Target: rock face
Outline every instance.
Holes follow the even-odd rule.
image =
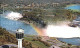
[[[6,32],[6,29],[2,28],[0,28],[0,45],[7,44],[8,43],[12,43],[16,44],[17,42],[17,41],[14,35],[10,34],[7,30]]]

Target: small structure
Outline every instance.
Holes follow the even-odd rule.
[[[24,36],[24,30],[22,29],[18,29],[16,33],[16,37],[18,40],[18,48],[22,48],[22,40]]]

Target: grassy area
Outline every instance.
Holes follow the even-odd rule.
[[[37,47],[42,48],[49,48],[41,42],[39,41],[31,41],[34,39],[32,38],[25,37],[25,41],[26,40],[32,43],[32,46],[35,48],[39,48]]]
[[[80,10],[73,10],[73,12],[80,12]]]

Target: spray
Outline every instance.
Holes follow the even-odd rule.
[[[20,13],[16,12],[11,12],[7,13],[5,17],[12,20],[18,20],[23,17]]]
[[[58,22],[60,23],[56,25],[51,24],[53,25],[48,25],[46,29],[45,30],[46,36],[52,37],[63,38],[69,38],[80,37],[80,28],[78,27],[72,27],[68,26],[68,22],[69,24],[70,22],[63,21],[65,22],[60,22],[62,23]]]

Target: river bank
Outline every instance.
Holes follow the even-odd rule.
[[[74,12],[80,12],[80,4],[72,4],[68,5],[64,8],[67,9],[72,10]]]
[[[80,46],[74,45],[69,44],[71,43],[67,43],[64,41],[60,41],[59,39],[53,37],[43,36],[35,36],[34,34],[33,38],[41,37],[42,39],[41,40],[48,43],[52,44],[50,47],[50,48],[55,47],[63,48],[62,47],[64,48],[71,47],[71,48],[76,47],[76,48]],[[65,39],[67,40],[73,41],[72,40],[73,38],[70,40],[70,39],[66,39],[66,38],[64,39],[62,40],[66,40]],[[77,38],[74,38],[75,41],[77,41]],[[32,37],[27,36],[30,38]]]
[[[58,39],[54,37],[48,37],[48,36],[31,36],[29,35],[29,36],[27,35],[25,38],[27,40],[33,43],[33,45],[36,45],[38,43],[39,46],[43,48],[44,47],[44,45],[43,46],[41,46],[41,43],[45,44],[43,42],[44,42],[50,45],[50,47],[49,48],[53,48],[54,47],[54,48],[57,48],[58,47],[58,48],[74,48],[74,47],[77,48],[77,47],[80,47],[80,46],[72,45],[65,42],[60,41]],[[41,42],[41,43],[38,42]],[[40,40],[42,40],[40,41]],[[36,43],[34,44],[34,43]],[[35,42],[34,41],[35,41]],[[34,43],[33,42],[34,42]],[[39,45],[40,44],[40,45]],[[37,46],[36,46],[37,47]],[[47,47],[46,48],[47,48]]]
[[[67,5],[66,7],[75,6],[76,5],[80,5],[80,4],[69,4],[71,5]]]

